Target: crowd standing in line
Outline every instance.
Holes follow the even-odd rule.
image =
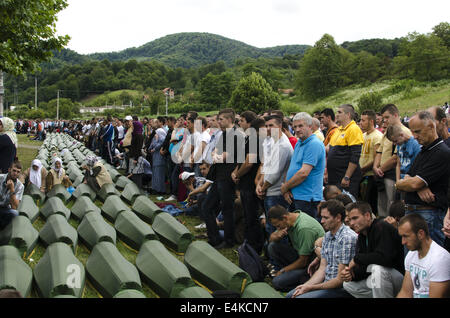
[[[104,168],[98,161],[100,157],[117,168],[150,194],[168,195],[165,201],[189,202],[185,212],[201,217],[209,243],[217,249],[230,248],[242,243],[241,235],[258,254],[265,256],[274,287],[291,297],[308,298],[353,297],[450,297],[450,214],[449,210],[450,142],[448,109],[433,107],[402,119],[398,108],[392,104],[385,105],[378,114],[368,109],[359,115],[351,104],[342,104],[335,110],[327,108],[312,115],[302,112],[287,117],[280,110],[269,110],[260,115],[248,110],[238,115],[230,108],[220,110],[217,114],[203,117],[193,110],[178,117],[139,118],[127,116],[123,119],[108,117],[83,121],[17,120],[15,124],[8,118],[0,118],[1,173],[0,178],[0,227],[4,228],[17,213],[17,207],[26,184],[32,183],[46,193],[56,184],[71,185],[62,166],[61,159],[56,158],[48,172],[37,159],[24,171],[16,157],[17,139],[15,132],[32,135],[42,141],[48,132],[66,133],[79,140],[98,155],[86,159],[84,182],[97,190],[105,183],[110,182]],[[243,213],[243,230],[240,236],[237,209]]]

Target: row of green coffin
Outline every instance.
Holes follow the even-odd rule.
[[[100,242],[94,248],[86,263],[86,270],[67,244],[59,242],[51,244],[32,272],[31,268],[23,261],[17,249],[12,246],[0,246],[0,289],[16,289],[26,298],[31,292],[33,275],[36,284],[36,288],[40,297],[74,296],[78,298],[82,296],[86,275],[99,293],[104,297],[130,297],[134,298],[143,297],[141,280],[161,297],[200,298],[212,297],[206,290],[196,285],[191,277],[192,270],[199,266],[199,262],[192,261],[185,259],[186,266],[171,254],[167,250],[159,241],[152,240],[144,243],[136,259],[136,266],[126,260],[117,249],[115,245],[109,242]],[[199,241],[191,244],[190,250],[193,258],[197,257],[201,254],[215,261],[207,263],[211,273],[215,279],[210,278],[204,279],[203,283],[213,290],[215,285],[218,289],[230,289],[242,293],[242,298],[274,298],[282,296],[265,283],[252,283],[248,280],[248,275],[244,273],[236,266],[225,258],[207,243]]]
[[[144,211],[145,219],[152,222],[153,228],[141,219],[124,204],[118,196],[112,195],[106,201],[101,210],[107,219],[114,223],[115,228],[124,242],[137,250],[145,240],[160,238],[166,245],[177,252],[183,253],[194,238],[187,228],[167,213],[161,213],[158,207],[145,196],[141,196],[134,207],[139,211],[141,207]],[[77,239],[76,231],[68,222],[70,215],[70,211],[58,197],[48,199],[40,211],[47,221],[41,231],[41,239],[46,246],[56,241],[61,241],[76,247]],[[87,197],[83,196],[79,198],[72,208],[77,219],[82,220],[79,226],[80,231],[89,228],[93,230],[80,233],[83,241],[88,247],[92,247],[102,238],[111,231],[107,230],[109,225],[104,221],[100,214],[100,209]],[[10,241],[28,255],[36,244],[37,236],[30,219],[23,215],[19,215],[10,225],[12,231]],[[25,196],[20,210],[30,211],[37,208],[29,196]],[[115,242],[115,237],[108,236],[111,242]],[[88,212],[89,218],[84,218]]]
[[[75,200],[83,196],[88,196],[94,202],[97,196],[97,194],[101,201],[105,202],[108,197],[112,195],[116,195],[121,196],[122,199],[129,204],[133,204],[137,197],[143,194],[136,184],[127,178],[123,176],[119,178],[124,178],[123,182],[124,188],[122,193],[119,192],[113,184],[105,184],[100,190],[98,194],[92,189],[89,185],[83,183],[79,183],[74,191],[71,195],[62,184],[55,185],[47,194],[46,196],[33,184],[29,184],[23,194],[30,196],[35,202],[43,202],[46,197],[48,202],[50,198],[56,197],[60,198],[65,204],[73,197]]]
[[[186,252],[185,260],[191,271],[196,274],[192,275],[200,282],[212,290],[229,289],[241,292],[246,280],[249,279],[247,274],[230,262],[208,244],[204,242],[195,242],[189,245],[190,240],[186,240],[186,244],[192,252]],[[119,214],[115,227],[125,242],[137,248],[139,243],[143,241],[139,255],[144,255],[147,249],[151,253],[151,249],[143,247],[152,244],[160,244],[160,248],[164,246],[156,240],[156,236],[152,234],[151,227],[143,222],[129,211],[125,211]],[[94,249],[98,242],[109,242],[115,245],[115,229],[105,222],[99,213],[87,213],[78,227],[80,238],[89,249]],[[57,233],[61,234],[59,240],[68,243],[74,247],[76,243],[76,233],[63,216],[56,214],[49,218],[40,235],[42,240],[47,240],[46,245],[51,244],[52,240],[58,240]],[[182,225],[167,213],[158,213],[154,218],[154,226],[159,228],[161,223],[163,230],[169,230],[167,232],[174,233],[170,228],[171,220],[175,220],[176,224]],[[175,295],[168,292],[161,292],[161,288],[157,282],[148,282],[156,292],[164,298]],[[149,274],[145,275],[147,266],[143,265],[140,269],[146,279],[151,280]],[[237,274],[230,274],[225,269],[234,269]],[[191,249],[197,244],[206,244],[202,247]],[[161,264],[172,264],[167,260],[162,260]],[[176,267],[167,265],[166,271]],[[196,255],[199,253],[203,253],[209,249],[205,255]],[[75,233],[69,236],[70,229]],[[138,268],[141,261],[136,260]],[[167,255],[171,254],[164,248]],[[184,288],[176,287],[178,291]],[[143,256],[138,260],[145,260]],[[28,221],[28,227],[32,227]],[[187,279],[181,279],[181,283]],[[169,273],[168,277],[174,276]],[[166,239],[166,243],[171,242]],[[155,258],[150,256],[150,260]],[[214,263],[219,261],[219,265]],[[25,221],[24,217],[20,218]]]

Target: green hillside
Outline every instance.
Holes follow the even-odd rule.
[[[223,61],[229,66],[233,65],[236,59],[267,57],[267,58],[280,57],[286,54],[297,55],[302,55],[309,46],[305,45],[289,45],[260,49],[241,42],[213,34],[205,33],[177,33],[160,38],[136,48],[129,48],[120,52],[88,54],[87,57],[97,60],[107,59],[111,61],[122,61],[130,59],[135,59],[140,61],[151,60],[156,60],[170,66],[188,68]]]
[[[285,114],[301,111],[312,112],[321,109],[328,108],[332,108],[336,109],[339,105],[346,103],[352,104],[357,109],[359,99],[363,94],[372,93],[378,93],[382,95],[382,104],[392,103],[399,107],[401,115],[410,115],[419,110],[423,110],[431,106],[441,106],[446,102],[450,101],[450,80],[446,80],[426,83],[413,83],[413,85],[402,88],[401,81],[395,80],[382,81],[366,86],[360,85],[356,85],[338,90],[337,92],[325,98],[320,99],[312,103],[308,102],[297,96],[286,98],[282,101],[282,108]]]

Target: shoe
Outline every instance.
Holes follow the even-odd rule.
[[[200,224],[196,226],[195,225],[195,229],[205,229],[206,228],[206,224],[205,223],[201,223],[203,224]]]
[[[176,197],[173,195],[170,196],[170,197],[164,200],[165,201],[177,201],[177,197]]]

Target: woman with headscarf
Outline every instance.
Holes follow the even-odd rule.
[[[148,150],[152,157],[152,189],[158,194],[166,194],[165,183],[165,175],[166,158],[160,154],[160,149],[165,139],[167,132],[162,128],[162,124],[160,120],[156,119],[155,124],[156,131]]]
[[[86,164],[81,167],[86,170],[85,175],[84,183],[89,185],[94,191],[98,192],[104,184],[110,183],[112,184],[113,182],[108,172],[102,163],[98,161],[97,157],[93,155],[88,155],[85,159]]]
[[[0,173],[7,174],[9,169],[14,161],[16,156],[17,146],[18,146],[16,133],[14,131],[14,121],[8,117],[0,118]]]
[[[65,188],[69,188],[72,184],[72,183],[69,178],[66,174],[64,169],[62,166],[62,161],[59,157],[54,157],[53,160],[52,166],[46,177],[46,192],[47,192],[51,191],[52,187],[58,184],[63,184]]]
[[[43,166],[40,160],[38,159],[34,159],[31,164],[31,167],[26,170],[23,175],[23,179],[25,186],[26,186],[31,183],[40,188],[41,192],[45,193],[46,185],[46,178],[48,173],[47,171]]]

